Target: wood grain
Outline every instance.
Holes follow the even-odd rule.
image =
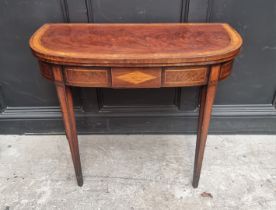
[[[216,93],[220,72],[221,66],[219,65],[214,65],[216,66],[212,66],[208,81],[208,85],[203,87],[201,95],[200,112],[199,116],[198,129],[196,147],[195,152],[194,171],[193,176],[193,180],[192,184],[194,188],[197,188],[198,186],[201,170],[204,154],[205,147],[208,134],[209,126],[211,117],[212,109]]]
[[[45,77],[46,79],[50,80],[54,80],[54,78],[52,70],[52,65],[41,61],[39,61],[39,65],[41,73],[41,75]]]
[[[231,73],[233,65],[233,60],[226,62],[222,64],[221,69],[220,78],[218,79],[222,80],[228,77]]]
[[[112,87],[115,88],[156,88],[161,87],[161,68],[112,68],[111,74],[112,76]]]
[[[162,86],[165,87],[178,87],[203,85],[207,83],[207,79],[208,70],[207,66],[203,67],[195,67],[191,68],[175,67],[166,68],[163,70],[162,81]]]
[[[65,68],[64,72],[67,85],[83,87],[109,87],[111,86],[110,69],[106,68],[76,68],[68,67],[70,68]]]
[[[30,40],[30,45],[35,55],[42,60],[50,61],[54,63],[64,64],[95,65],[135,65],[156,64],[165,66],[170,64],[189,63],[211,63],[215,61],[220,61],[231,60],[239,51],[242,40],[238,33],[227,24],[188,24],[181,23],[177,24],[47,24],[43,26],[34,34]]]
[[[62,72],[62,68],[56,65],[53,69],[53,73],[55,81],[57,94],[59,99],[61,109],[62,113],[63,119],[66,135],[69,145],[73,162],[76,177],[78,185],[81,186],[83,185],[83,179],[80,159],[78,141],[76,126],[75,116],[73,108],[73,100],[71,90],[69,86],[66,86]]]
[[[201,99],[195,157],[193,181],[192,185],[196,188],[198,186],[211,116],[212,107],[216,93],[218,81],[227,77],[231,74],[233,61],[240,49],[242,40],[238,33],[227,24],[46,24],[35,33],[29,41],[34,54],[38,58],[42,75],[48,79],[54,80],[61,107],[66,134],[69,144],[76,174],[78,185],[82,186],[83,182],[79,152],[75,118],[74,116],[72,94],[69,86],[92,87],[131,88],[150,88],[171,87],[202,86]]]

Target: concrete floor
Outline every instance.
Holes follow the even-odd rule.
[[[191,183],[195,143],[195,136],[173,135],[95,135],[91,136],[80,136],[80,150],[84,176],[84,184],[82,188],[78,187],[75,180],[71,158],[65,136],[0,136],[0,209],[6,210],[21,209],[116,209],[197,209],[251,209],[276,209],[276,136],[209,136],[199,188],[193,190]]]

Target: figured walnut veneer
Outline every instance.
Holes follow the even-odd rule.
[[[208,80],[208,68],[206,67],[196,67],[192,68],[176,67],[172,67],[170,68],[165,68],[163,75],[163,86],[166,87],[173,87],[180,86],[178,87],[189,86],[197,86],[207,84]]]
[[[64,72],[65,76],[65,81],[67,85],[85,87],[110,87],[111,82],[110,73],[110,69],[106,68],[87,68],[67,67],[69,68],[65,68]]]
[[[222,61],[230,59],[238,53],[241,43],[241,39],[237,32],[231,28],[228,24],[44,24],[32,37],[30,41],[30,45],[36,55],[41,60],[53,62],[59,64],[66,64],[91,65],[122,65],[135,64],[139,65],[146,64],[166,65],[196,62],[209,63],[216,61]]]
[[[242,40],[239,34],[227,24],[217,23],[178,24],[45,24],[30,38],[30,47],[39,61],[41,73],[44,77],[55,82],[57,92],[61,107],[66,134],[70,148],[77,180],[79,186],[83,185],[83,180],[79,152],[75,118],[74,116],[72,94],[69,86],[109,88],[149,88],[172,87],[202,86],[201,91],[198,128],[194,167],[193,186],[197,188],[199,180],[212,109],[218,82],[228,77],[231,73],[234,59],[238,54],[242,44]]]

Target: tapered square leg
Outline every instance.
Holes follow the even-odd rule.
[[[206,142],[207,138],[213,103],[215,98],[217,86],[218,81],[220,72],[220,65],[212,66],[209,77],[208,85],[202,87],[200,104],[200,108],[198,126],[197,140],[196,143],[195,156],[194,167],[193,180],[192,184],[194,188],[197,188],[199,182],[202,164]]]
[[[63,117],[63,120],[68,141],[74,166],[75,172],[76,177],[78,185],[81,186],[83,185],[83,179],[80,159],[78,141],[76,127],[76,123],[73,108],[73,102],[72,95],[70,87],[69,87],[64,84],[63,75],[60,67],[54,67],[53,72],[55,80],[56,89],[59,100],[62,113]]]

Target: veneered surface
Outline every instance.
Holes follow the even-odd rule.
[[[226,24],[44,24],[32,37],[30,41],[30,45],[36,55],[43,60],[59,63],[69,64],[72,63],[95,64],[133,64],[137,63],[142,64],[163,64],[193,62],[203,62],[230,59],[237,54],[242,42],[240,37],[236,31]]]

